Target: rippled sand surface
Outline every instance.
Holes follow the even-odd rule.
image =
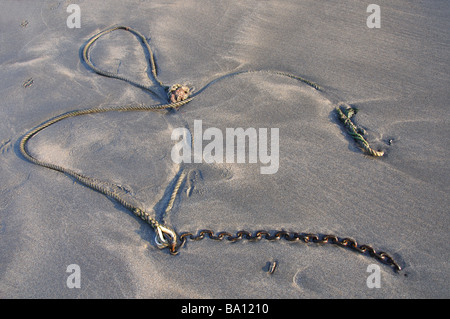
[[[410,1],[377,1],[381,9],[381,29],[367,28],[367,4],[357,1],[213,1],[79,1],[82,27],[71,29],[66,26],[68,1],[4,1],[0,16],[0,188],[0,297],[13,298],[449,298],[448,230],[449,226],[449,163],[450,7],[446,1],[430,1],[412,5]],[[65,120],[41,132],[29,144],[30,151],[37,157],[119,186],[129,197],[161,215],[166,189],[181,168],[171,160],[171,132],[177,127],[194,127],[194,120],[202,120],[203,128],[279,128],[279,170],[273,175],[260,174],[261,163],[195,163],[182,166],[191,173],[165,220],[179,232],[206,229],[234,232],[243,229],[255,231],[261,229],[321,233],[349,237],[392,255],[404,269],[400,274],[372,258],[335,246],[270,241],[229,243],[207,240],[187,243],[176,257],[156,248],[153,229],[115,202],[61,174],[29,163],[20,154],[17,143],[26,132],[48,118],[76,109],[137,103],[150,104],[162,102],[151,94],[124,82],[95,74],[81,60],[81,48],[92,35],[117,23],[135,28],[148,38],[155,55],[160,80],[166,84],[187,83],[199,90],[215,78],[246,70],[274,70],[296,74],[321,85],[321,92],[288,77],[265,73],[249,73],[223,78],[204,89],[192,102],[169,114],[150,112],[97,114]],[[102,37],[92,48],[92,61],[101,68],[150,85],[148,64],[140,42],[123,30]],[[333,110],[340,101],[360,109],[355,119],[373,146],[387,152],[383,159],[365,156],[337,120]],[[81,289],[67,289],[67,265],[78,264],[81,271]],[[367,288],[368,265],[380,265],[381,289]],[[269,275],[268,263],[277,260],[277,269]]]

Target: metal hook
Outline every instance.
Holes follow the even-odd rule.
[[[156,226],[156,231],[155,240],[156,244],[159,249],[163,249],[167,247],[169,247],[172,254],[176,254],[177,242],[177,236],[176,232],[172,229],[166,226],[160,224]]]

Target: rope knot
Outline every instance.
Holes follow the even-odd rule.
[[[182,101],[187,99],[189,96],[191,92],[190,88],[188,86],[179,84],[173,84],[168,90],[168,98],[171,103],[174,103]]]

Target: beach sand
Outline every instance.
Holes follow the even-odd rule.
[[[367,4],[357,0],[329,1],[107,1],[3,1],[0,16],[0,244],[0,298],[449,298],[449,167],[450,7],[447,1],[377,1],[381,9],[381,28],[367,28]],[[389,254],[404,268],[399,274],[374,259],[337,246],[276,241],[242,242],[189,241],[176,257],[156,247],[152,228],[114,201],[62,174],[30,163],[21,156],[17,143],[26,132],[53,116],[76,109],[141,103],[148,105],[162,103],[154,95],[125,82],[96,74],[81,60],[81,49],[91,36],[115,24],[133,27],[147,37],[155,55],[159,78],[164,84],[187,83],[199,90],[215,78],[246,70],[274,70],[292,73],[319,84],[321,91],[290,78],[268,73],[248,73],[225,78],[207,87],[190,103],[169,114],[153,112],[106,113],[67,119],[48,128],[31,140],[28,148],[37,157],[120,186],[135,200],[161,215],[161,200],[180,167],[171,160],[171,133],[177,127],[193,126],[195,120],[202,120],[203,128],[279,128],[279,170],[274,174],[260,174],[261,163],[182,164],[184,168],[196,173],[190,175],[191,190],[185,182],[166,221],[179,232],[206,229],[231,232],[260,229],[318,233],[349,237]],[[123,30],[103,36],[92,48],[92,60],[98,67],[151,85],[146,57],[138,39]],[[359,108],[355,122],[366,130],[370,144],[386,153],[381,159],[365,155],[336,118],[334,109],[340,101]],[[81,28],[67,28],[67,6],[73,2],[81,8]],[[81,289],[67,288],[67,265],[80,265]],[[380,265],[381,288],[367,287],[368,265]],[[269,275],[266,264],[277,260],[277,270]]]

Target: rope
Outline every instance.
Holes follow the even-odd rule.
[[[377,151],[372,148],[362,135],[364,132],[363,130],[358,128],[351,120],[351,117],[356,114],[357,110],[346,105],[343,112],[339,106],[335,109],[337,113],[339,118],[347,128],[349,133],[353,138],[363,149],[366,153],[372,156],[376,157],[380,157],[384,155],[384,151]]]
[[[164,98],[168,98],[170,103],[146,106],[147,105],[130,105],[115,107],[90,108],[71,111],[59,115],[45,121],[24,135],[21,139],[19,145],[21,154],[29,161],[37,165],[58,171],[74,178],[84,185],[105,195],[114,199],[126,208],[130,210],[139,217],[142,218],[154,226],[159,224],[154,217],[150,217],[149,213],[145,212],[143,208],[134,206],[130,204],[116,193],[101,185],[102,183],[96,179],[76,172],[70,169],[51,163],[40,160],[34,157],[29,151],[27,145],[30,140],[41,131],[58,122],[68,118],[76,117],[90,114],[112,112],[147,111],[153,111],[171,109],[176,109],[190,102],[196,96],[202,92],[208,87],[214,83],[225,78],[238,75],[252,73],[268,73],[288,77],[309,85],[318,90],[321,88],[318,85],[301,77],[285,72],[265,70],[251,70],[241,71],[225,75],[214,80],[205,85],[201,90],[189,97],[189,90],[186,86],[179,84],[175,84],[170,87],[165,85],[158,78],[157,70],[153,52],[145,36],[138,31],[129,27],[119,25],[111,27],[100,32],[95,35],[86,42],[82,52],[83,61],[95,72],[100,75],[121,80],[129,83],[137,87],[147,90],[156,96],[161,97],[157,92],[146,85],[132,80],[128,78],[96,67],[91,60],[90,55],[90,51],[93,45],[98,39],[107,34],[117,30],[122,30],[127,31],[133,34],[143,43],[148,55],[150,68],[153,79],[162,89],[166,90],[167,94]],[[164,213],[168,213],[172,208],[182,182],[186,174],[182,172]]]
[[[217,78],[207,84],[193,95],[189,87],[179,84],[175,84],[170,87],[165,85],[158,79],[156,66],[153,53],[147,39],[136,30],[125,26],[114,26],[98,33],[88,40],[84,47],[82,56],[85,63],[96,73],[107,77],[119,79],[146,90],[170,103],[159,104],[147,106],[143,105],[128,105],[117,107],[88,108],[64,113],[45,121],[24,135],[20,140],[19,149],[24,158],[37,165],[61,172],[75,179],[82,184],[115,200],[134,214],[152,226],[157,233],[155,241],[159,248],[169,247],[172,254],[176,254],[179,248],[184,245],[187,238],[195,240],[202,239],[207,232],[210,238],[219,239],[226,237],[231,241],[239,240],[244,237],[249,239],[254,238],[259,238],[263,235],[269,239],[273,238],[266,232],[260,231],[253,238],[249,232],[244,231],[238,232],[236,237],[229,233],[219,233],[216,237],[211,230],[201,232],[196,237],[191,233],[185,233],[178,235],[169,227],[164,225],[163,219],[172,209],[184,181],[187,177],[188,188],[187,195],[189,196],[192,191],[191,178],[192,171],[187,174],[181,167],[175,178],[175,184],[160,223],[156,218],[155,212],[148,212],[138,205],[131,204],[116,192],[105,186],[106,183],[55,164],[40,160],[33,156],[28,149],[28,142],[37,134],[52,125],[65,119],[91,114],[113,112],[175,110],[191,101],[198,95],[211,85],[225,78],[251,73],[265,73],[288,77],[308,85],[317,90],[321,90],[319,85],[301,77],[286,72],[266,70],[251,70],[234,72]],[[116,30],[124,30],[132,33],[143,43],[148,54],[152,77],[159,87],[166,91],[166,96],[162,97],[151,87],[111,72],[100,69],[93,64],[89,55],[92,45],[101,37]],[[336,108],[340,119],[348,129],[350,134],[362,147],[367,153],[373,156],[382,156],[383,152],[373,150],[362,136],[359,129],[354,125],[350,119],[356,111],[351,108],[344,109]],[[367,245],[357,246],[353,240],[350,246],[363,253],[369,248],[369,254],[399,270],[400,268],[391,257],[384,253],[376,253],[374,249]],[[326,239],[320,239],[315,235],[313,242],[320,243],[328,242],[328,237],[333,235],[327,235]],[[343,246],[348,246],[347,239],[339,240],[332,241]],[[274,238],[286,237],[288,240],[290,235],[278,232]],[[292,240],[304,239],[300,234],[292,233]]]
[[[183,182],[186,176],[186,174],[184,170],[183,170],[179,176],[177,180],[175,185],[168,203],[165,212],[165,214],[168,214],[171,210],[173,206],[175,200],[179,192],[181,185]]]
[[[159,97],[159,94],[151,89],[150,87],[144,84],[139,83],[120,75],[107,71],[101,69],[95,66],[90,60],[89,51],[92,45],[101,37],[116,30],[124,30],[134,34],[137,38],[141,40],[145,47],[149,56],[149,61],[153,78],[161,87],[165,87],[163,83],[158,79],[157,74],[156,66],[153,52],[146,38],[138,31],[128,27],[119,25],[104,30],[99,33],[91,38],[85,45],[83,52],[83,59],[86,64],[94,71],[99,74],[104,76],[114,78],[125,81],[131,84],[141,88],[149,91]]]
[[[102,113],[116,111],[152,111],[171,108],[177,108],[191,101],[193,99],[189,99],[174,103],[146,106],[140,105],[116,107],[94,108],[73,111],[59,115],[44,122],[23,136],[19,143],[19,148],[22,155],[29,161],[40,166],[55,170],[68,175],[74,178],[84,185],[114,199],[126,208],[130,210],[136,215],[146,221],[154,227],[156,227],[159,223],[141,208],[130,204],[116,193],[103,186],[95,179],[76,172],[70,169],[51,163],[40,160],[34,157],[29,151],[27,145],[30,140],[37,134],[46,128],[56,123],[65,119],[89,114]]]

